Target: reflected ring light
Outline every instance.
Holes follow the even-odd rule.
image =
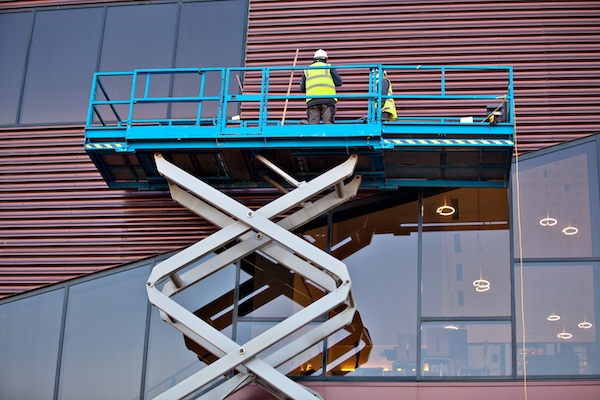
[[[449,205],[444,204],[436,209],[436,213],[442,216],[449,216],[453,215],[456,211],[455,208]]]
[[[560,316],[554,313],[553,313],[547,317],[547,320],[550,321],[556,321],[560,320]]]
[[[549,227],[553,226],[557,224],[557,220],[555,218],[549,217],[545,217],[547,218],[544,218],[539,221],[540,225],[544,226],[545,227]]]
[[[589,322],[584,320],[584,321],[578,324],[578,327],[582,329],[588,329],[592,327],[592,323]]]
[[[572,338],[574,336],[571,333],[565,332],[564,331],[556,335],[560,339],[567,340]]]
[[[490,290],[490,287],[491,285],[489,281],[484,279],[479,279],[474,281],[473,282],[473,286],[475,286],[477,292],[484,292]]]

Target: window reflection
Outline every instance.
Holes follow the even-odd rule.
[[[144,338],[148,305],[145,283],[150,272],[149,265],[70,286],[69,293],[60,377],[59,399],[80,399],[84,392],[87,399],[105,399],[109,398],[132,399],[139,397],[144,344],[140,338]]]
[[[517,295],[517,331],[518,339],[522,344],[522,322],[525,317],[526,349],[520,345],[518,356],[519,374],[523,373],[523,354],[527,363],[527,375],[596,374],[600,372],[599,355],[596,346],[596,324],[599,312],[595,304],[595,277],[598,273],[599,264],[590,264],[526,263],[522,269],[517,265],[515,276],[515,286],[524,285],[524,302]],[[524,314],[520,312],[523,305]]]
[[[275,366],[279,371],[290,376],[315,376],[321,374],[322,364],[323,342],[320,342],[310,347],[300,354],[285,362]],[[277,325],[278,321],[250,321],[243,320],[238,324],[237,343],[245,343]],[[259,358],[268,361],[268,357],[288,344],[306,334],[317,327],[319,323],[311,323],[295,332],[289,335],[279,342],[269,347],[259,354]]]
[[[426,192],[423,201],[422,314],[429,317],[486,316],[510,316],[510,295],[508,209],[507,193],[505,189],[483,189],[463,188],[441,193]],[[456,211],[453,215],[443,216],[435,211],[443,203],[454,205]]]
[[[36,12],[34,28],[27,68],[20,123],[27,124],[50,123],[81,123],[85,120],[91,77],[97,66],[99,38],[101,34],[104,10],[100,8],[43,10]]]
[[[360,320],[355,322],[362,328],[359,336],[351,339],[338,337],[349,332],[340,332],[329,340],[347,343],[328,352],[328,374],[348,376],[414,376],[416,364],[416,322],[418,231],[418,190],[408,189],[397,193],[375,196],[365,206],[359,202],[355,206],[333,214],[332,254],[345,262],[349,270]]]
[[[201,363],[196,355],[185,346],[183,344],[181,333],[162,320],[156,307],[153,307],[151,315],[148,350],[147,354],[148,360],[148,365],[146,373],[146,385],[145,392],[146,398],[153,398],[200,370],[205,364]]]
[[[64,290],[60,289],[0,305],[0,359],[2,363],[0,370],[0,399],[39,399],[48,398],[48,394],[54,392],[54,387],[59,347],[60,329],[64,298]]]
[[[423,377],[482,376],[505,376],[511,374],[511,335],[509,322],[473,322],[455,321],[451,323],[447,322],[423,323],[422,330],[421,373]]]
[[[28,52],[28,44],[32,27],[34,12],[20,12],[18,13],[4,13],[0,14],[0,58],[2,65],[2,72],[0,75],[0,113],[0,125],[13,125],[17,123],[17,113],[22,82],[25,71],[26,59]]]
[[[520,226],[522,235],[515,229],[515,244],[521,242],[521,246],[515,246],[516,251],[522,249],[524,258],[559,258],[597,256],[600,252],[593,244],[593,238],[598,236],[598,215],[597,205],[599,201],[598,192],[597,159],[594,145],[589,143],[540,156],[521,162],[519,175],[519,204],[516,198],[517,190],[513,187],[513,205],[520,204]],[[513,185],[516,185],[516,177],[513,177]]]

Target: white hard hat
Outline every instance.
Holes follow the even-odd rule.
[[[314,59],[327,59],[328,57],[326,51],[320,49],[316,51],[315,52],[313,58]]]

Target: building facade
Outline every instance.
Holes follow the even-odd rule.
[[[89,2],[12,1],[0,5],[0,103],[1,172],[3,246],[0,263],[0,351],[4,366],[0,371],[0,397],[10,399],[153,398],[211,363],[189,340],[164,323],[147,299],[145,284],[153,265],[215,231],[213,226],[173,202],[168,193],[109,190],[81,146],[92,74],[96,71],[123,71],[137,68],[290,65],[298,48],[299,62],[307,63],[316,48],[326,48],[333,63],[514,65],[517,138],[509,188],[464,187],[460,188],[407,187],[362,197],[297,230],[297,234],[346,263],[352,278],[358,312],[353,324],[286,363],[287,374],[330,399],[354,399],[378,393],[378,398],[437,398],[441,390],[449,398],[460,398],[467,390],[492,398],[561,398],[567,395],[593,400],[600,394],[600,351],[596,332],[600,251],[598,224],[600,217],[597,108],[600,104],[598,45],[600,10],[594,2],[506,2],[502,8],[487,2],[379,3],[356,1],[319,2],[225,1]],[[242,343],[294,313],[303,302],[288,291],[314,293],[287,279],[268,258],[256,256],[235,264],[180,299],[203,315],[214,312],[213,299],[229,298],[223,332]],[[268,191],[230,190],[226,193],[255,208],[274,198]],[[247,387],[233,398],[252,399],[268,396],[261,387]],[[338,118],[357,118],[357,106],[349,101],[338,111]],[[402,82],[399,89],[427,91],[427,82]],[[434,212],[442,204],[453,204],[459,212],[449,217]],[[304,114],[304,104],[290,104],[289,116]],[[253,297],[267,287],[274,293],[267,300]],[[415,105],[410,111],[427,115],[426,107]],[[251,91],[256,83],[248,78],[243,87]],[[351,80],[344,85],[350,93],[356,85]]]

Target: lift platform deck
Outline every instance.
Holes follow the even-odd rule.
[[[310,180],[354,154],[359,155],[355,173],[362,176],[362,187],[386,190],[404,186],[473,187],[507,187],[514,142],[513,68],[504,66],[410,66],[371,64],[335,66],[344,79],[344,85],[337,90],[338,107],[335,124],[306,124],[306,95],[297,89],[304,67],[142,69],[124,72],[98,72],[94,75],[85,131],[85,149],[109,186],[114,189],[167,190],[167,181],[156,169],[154,154],[160,152],[163,157],[217,188],[241,188],[286,185],[263,161],[268,160],[296,178]],[[394,98],[399,116],[395,121],[382,121],[379,111],[386,98]],[[395,90],[392,95],[381,95],[377,75],[386,70]]]

